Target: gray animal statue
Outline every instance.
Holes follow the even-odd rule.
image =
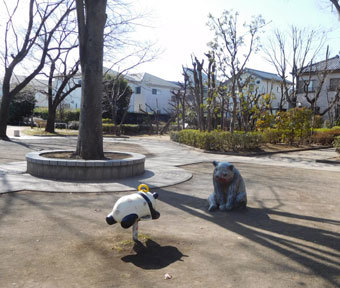
[[[235,208],[245,208],[247,203],[247,197],[245,184],[243,179],[240,173],[233,165],[228,162],[220,162],[214,161],[213,163],[215,167],[213,177],[214,192],[210,195],[208,199],[209,205],[209,211],[212,211],[218,209],[222,211],[229,211]]]

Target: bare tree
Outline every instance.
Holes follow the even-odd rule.
[[[310,63],[307,67],[302,67],[298,84],[298,92],[303,95],[310,107],[312,111],[313,117],[313,121],[316,114],[322,116],[329,112],[340,100],[340,88],[339,84],[332,87],[326,85],[327,81],[329,77],[333,72],[331,61],[338,61],[338,58],[329,59],[329,50],[327,46],[327,48],[325,60],[317,63]],[[318,102],[321,97],[325,97],[325,100],[327,100],[327,107],[322,110],[318,106]],[[332,97],[328,94],[332,90]]]
[[[110,72],[110,69],[114,68],[119,75],[116,76],[123,76],[136,67],[143,64],[154,60],[159,55],[160,51],[154,42],[137,40],[134,34],[138,28],[145,27],[142,23],[148,15],[134,10],[132,5],[128,1],[122,0],[118,0],[114,1],[108,1],[107,6],[107,19],[104,32],[104,61],[109,70],[103,72]]]
[[[194,85],[193,88],[195,99],[195,107],[197,118],[197,123],[198,127],[201,131],[205,130],[204,115],[204,91],[203,74],[202,76],[203,71],[204,59],[200,62],[197,58],[192,56],[193,74]]]
[[[190,78],[187,70],[183,65],[182,68],[183,82],[177,82],[178,88],[170,92],[173,94],[173,95],[169,104],[172,106],[177,119],[177,130],[184,129],[185,129],[186,114],[187,100],[187,96],[189,92]],[[182,122],[182,126],[181,128],[181,124]]]
[[[120,119],[123,120],[124,113],[128,110],[129,105],[131,96],[133,92],[127,81],[121,76],[119,74],[115,75],[109,74],[104,75],[104,88],[103,107],[103,111],[108,115],[110,115],[112,120],[115,125],[117,124],[117,116],[120,111]]]
[[[0,110],[0,139],[8,140],[6,133],[9,108],[11,100],[42,70],[45,64],[49,46],[56,31],[64,19],[72,10],[72,1],[48,1],[40,2],[36,0],[30,0],[28,8],[28,20],[23,37],[23,41],[20,40],[21,38],[14,24],[14,18],[19,6],[19,0],[15,4],[14,9],[10,11],[5,1],[3,0],[8,15],[8,19],[5,26],[5,35],[4,52],[2,56],[4,64],[5,70],[3,81],[3,93]],[[22,81],[18,81],[14,87],[12,85],[15,68],[34,52],[36,57],[40,59],[29,75],[25,77]],[[66,7],[56,22],[46,26],[46,24],[55,11],[63,6]]]
[[[246,31],[240,32],[241,29],[238,20],[238,13],[231,11],[224,11],[219,19],[209,14],[209,19],[208,26],[214,33],[214,39],[209,44],[209,45],[216,55],[218,68],[225,80],[228,80],[231,89],[229,89],[232,102],[232,115],[230,123],[230,132],[233,133],[238,111],[238,83],[245,67],[252,53],[257,51],[258,47],[258,35],[261,29],[265,24],[264,20],[261,16],[253,17],[253,18],[250,24],[245,24],[242,26],[246,27]]]
[[[268,39],[268,45],[264,46],[263,48],[266,54],[266,59],[275,67],[277,74],[282,78],[281,103],[280,108],[282,109],[283,103],[288,102],[288,108],[294,108],[297,104],[297,94],[296,88],[297,80],[300,76],[302,72],[301,68],[313,63],[324,46],[326,38],[326,33],[317,31],[318,30],[304,28],[300,29],[292,25],[289,33],[278,30],[275,30],[273,35]],[[290,82],[288,79],[292,77]]]
[[[207,76],[207,83],[206,83],[208,91],[207,92],[206,106],[207,116],[207,130],[210,132],[212,129],[217,127],[213,127],[213,117],[216,107],[217,90],[216,83],[216,65],[215,54],[213,50],[212,52],[210,52],[205,54],[208,59],[208,67],[206,72]]]
[[[340,17],[340,5],[339,0],[331,0],[329,1],[333,4],[337,11],[339,15],[339,19]]]
[[[44,88],[40,93],[45,94],[48,100],[48,116],[45,131],[47,132],[54,133],[54,129],[57,109],[65,99],[69,95],[82,85],[74,78],[79,70],[79,60],[74,60],[72,54],[77,47],[78,49],[78,44],[77,37],[75,37],[74,32],[77,24],[73,14],[72,16],[68,15],[60,25],[59,29],[53,38],[51,46],[47,54],[48,60],[46,64],[49,65],[49,72],[44,73],[48,80],[47,92]]]
[[[103,72],[103,54],[104,30],[106,19],[106,0],[76,0],[76,4],[78,25],[79,41],[80,63],[82,72],[81,101],[80,123],[76,154],[85,159],[100,159],[104,158],[103,145],[102,120],[102,100],[103,86],[102,82]]]

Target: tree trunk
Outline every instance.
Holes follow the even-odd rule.
[[[55,133],[55,124],[56,112],[56,108],[54,107],[49,107],[48,111],[48,115],[47,120],[45,131],[51,133]]]
[[[9,108],[11,100],[11,97],[9,91],[9,83],[7,83],[4,81],[2,89],[3,96],[2,97],[0,111],[0,139],[7,141],[9,141],[9,139],[6,134],[8,118],[9,116]]]
[[[220,110],[221,116],[221,121],[220,123],[222,132],[223,131],[225,131],[225,127],[224,123],[225,117],[224,118],[225,114],[224,116],[225,111],[224,109],[225,101],[224,96],[222,96],[221,107],[220,106],[221,112]]]
[[[182,108],[182,128],[184,131],[185,127],[185,102],[183,99]]]
[[[106,0],[77,0],[77,10],[79,30],[80,54],[82,75],[80,124],[76,154],[85,159],[104,159],[103,146],[102,119],[102,96],[103,88],[102,84],[103,72],[103,35],[106,18]]]
[[[237,98],[235,88],[235,84],[233,84],[232,89],[232,93],[231,93],[233,104],[233,108],[232,115],[230,123],[230,133],[233,134],[234,132],[235,125],[237,118]]]

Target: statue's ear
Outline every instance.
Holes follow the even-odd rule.
[[[213,165],[216,167],[218,164],[218,162],[217,161],[213,161]]]
[[[234,170],[234,166],[232,165],[230,165],[229,168],[232,172]]]

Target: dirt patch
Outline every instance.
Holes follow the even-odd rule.
[[[78,159],[82,159],[81,157],[73,152],[57,152],[53,153],[45,153],[40,155],[47,158],[58,159],[68,159],[73,160]],[[118,153],[108,152],[104,152],[104,159],[99,159],[102,160],[118,160],[130,158],[132,157],[132,155],[124,153]]]

